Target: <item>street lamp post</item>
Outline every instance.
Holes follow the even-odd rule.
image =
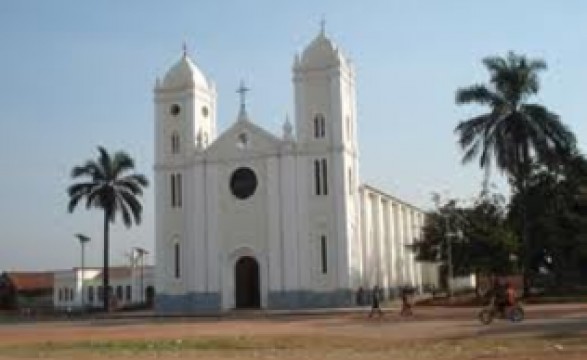
[[[85,244],[90,241],[90,237],[87,236],[79,233],[75,235],[78,239],[80,243],[81,247],[81,300],[81,304],[82,310],[85,306],[84,288],[85,266]]]
[[[134,251],[137,253],[137,257],[140,261],[140,294],[141,292],[140,299],[141,303],[144,303],[144,256],[148,254],[148,252],[146,249],[138,247],[134,247]]]
[[[453,290],[452,283],[454,275],[452,256],[452,239],[451,241],[452,234],[450,230],[448,215],[444,215],[445,225],[445,234],[447,250],[447,259],[448,273],[447,290],[449,298],[452,298],[453,294]]]

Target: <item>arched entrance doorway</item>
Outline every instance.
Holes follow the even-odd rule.
[[[260,308],[260,292],[259,269],[258,263],[252,256],[243,256],[235,263],[235,304],[237,309],[242,308]]]

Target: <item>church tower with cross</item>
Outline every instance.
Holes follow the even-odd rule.
[[[350,306],[356,303],[358,294],[376,285],[391,297],[399,287],[408,285],[423,288],[423,269],[404,248],[419,234],[425,216],[421,210],[371,186],[360,184],[357,136],[357,116],[355,94],[355,72],[350,62],[326,34],[323,22],[321,30],[311,43],[293,61],[294,110],[293,125],[287,117],[283,125],[283,133],[277,136],[262,128],[247,111],[246,95],[249,90],[242,81],[236,91],[240,99],[239,109],[229,127],[216,136],[216,94],[214,86],[190,58],[185,49],[180,59],[155,86],[155,157],[156,311],[163,313],[186,313],[219,312],[240,308],[289,309]]]

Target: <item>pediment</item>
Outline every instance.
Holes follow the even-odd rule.
[[[248,120],[242,120],[236,122],[219,136],[206,150],[206,157],[211,160],[218,159],[244,158],[250,156],[279,154],[281,148],[282,140],[259,126]]]

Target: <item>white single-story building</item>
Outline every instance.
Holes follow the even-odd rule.
[[[56,309],[72,309],[85,307],[90,308],[103,307],[102,268],[86,268],[82,271],[81,267],[72,269],[55,271],[54,275],[53,304]],[[155,293],[154,284],[154,266],[135,267],[120,266],[110,268],[110,285],[114,308],[118,308],[144,304],[152,304]]]

